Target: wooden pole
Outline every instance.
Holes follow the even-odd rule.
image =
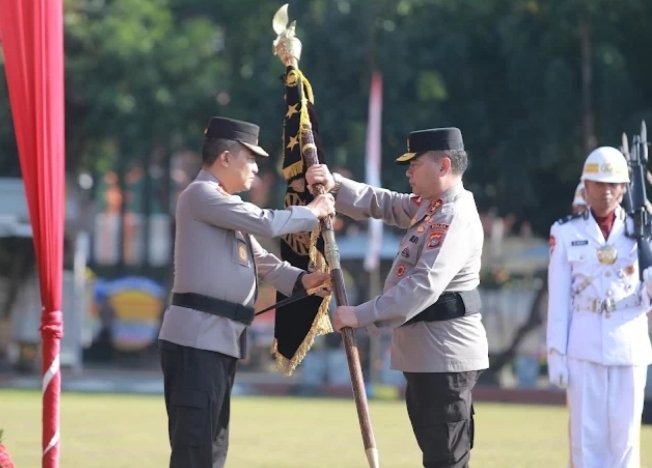
[[[351,327],[345,327],[341,331],[349,369],[353,392],[367,460],[371,468],[379,468],[379,458],[369,412],[358,348]],[[277,35],[274,45],[274,53],[278,55],[284,65],[293,67],[298,71],[298,63],[301,53],[302,46],[300,40],[295,37],[295,21],[289,22],[287,10],[289,5],[285,4],[274,15],[272,26]],[[324,240],[325,256],[331,270],[331,280],[334,288],[337,306],[348,305],[344,280],[340,264],[339,250],[336,243],[331,217],[321,219],[321,232]],[[306,168],[319,163],[318,155],[313,133],[310,124],[306,123],[300,129],[301,149]],[[316,195],[325,193],[324,185],[316,185],[315,189]],[[302,83],[298,84],[303,93]]]
[[[379,458],[369,412],[368,405],[359,353],[357,345],[352,328],[346,327],[341,330],[348,364],[354,398],[367,459],[370,467],[379,468]],[[321,219],[321,228],[325,249],[325,256],[331,270],[331,280],[334,287],[335,299],[338,306],[348,305],[344,279],[340,263],[340,258],[331,217]],[[302,147],[307,149],[303,155],[306,167],[319,163],[312,129],[302,127],[301,132]],[[316,184],[315,189],[317,194],[325,193],[324,187]]]

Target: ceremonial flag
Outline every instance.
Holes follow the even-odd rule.
[[[367,184],[378,187],[381,185],[380,175],[381,169],[381,132],[382,110],[382,75],[375,70],[372,75],[368,113],[368,121],[366,137],[366,163],[365,172]],[[365,258],[364,266],[367,271],[372,271],[379,267],[380,257],[380,251],[382,246],[383,230],[383,223],[381,219],[370,218],[368,222],[368,247],[367,254]]]
[[[305,183],[305,166],[301,137],[301,129],[311,127],[317,148],[317,152],[320,162],[324,162],[316,117],[313,106],[314,99],[310,83],[300,70],[292,66],[287,66],[285,77],[285,95],[286,111],[284,120],[283,143],[284,152],[282,170],[287,186],[284,202],[285,207],[293,205],[305,205],[313,199]],[[328,314],[330,295],[325,298],[310,296],[291,304],[278,308],[275,317],[275,338],[273,350],[278,368],[289,376],[300,363],[312,345],[316,336],[322,335],[333,331]],[[318,270],[327,271],[328,267],[324,255],[324,244],[318,227],[312,232],[293,233],[283,236],[281,240],[281,257],[296,267],[312,271]],[[277,292],[277,300],[283,300],[285,296]]]

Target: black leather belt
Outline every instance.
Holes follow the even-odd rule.
[[[405,325],[415,323],[421,321],[443,321],[479,313],[481,309],[481,302],[479,292],[475,289],[470,291],[450,292],[441,294],[437,301],[409,320],[403,324]]]
[[[254,308],[215,298],[195,293],[173,293],[171,303],[174,305],[197,310],[207,313],[227,318],[247,325],[251,324],[254,318]]]

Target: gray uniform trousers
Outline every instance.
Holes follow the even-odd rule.
[[[228,427],[230,415],[230,398],[235,375],[237,359],[221,353],[182,346],[163,340],[159,340],[161,364],[164,377],[164,388],[166,409],[168,414],[168,430],[171,449],[170,468],[220,468],[224,466],[228,448]]]
[[[406,392],[406,404],[413,431],[423,454],[423,466],[427,468],[468,468],[470,451],[473,446],[474,431],[472,393],[481,371],[465,371],[463,372],[426,373],[403,372],[407,381]]]

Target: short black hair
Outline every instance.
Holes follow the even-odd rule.
[[[214,163],[219,155],[225,151],[229,151],[235,153],[241,145],[238,141],[220,138],[205,138],[202,149],[202,161],[204,165],[209,166]]]

